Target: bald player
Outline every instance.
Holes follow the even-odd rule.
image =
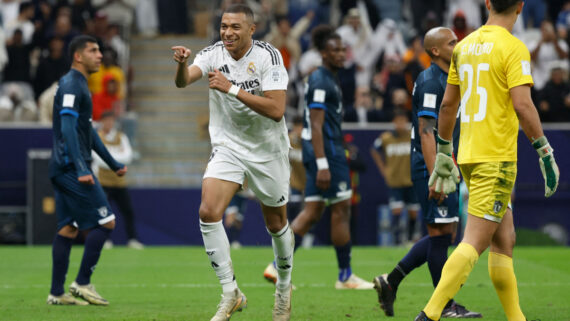
[[[444,93],[453,50],[457,42],[457,38],[453,31],[447,28],[439,27],[429,30],[426,34],[424,40],[424,48],[432,60],[431,66],[420,74],[416,80],[413,93],[411,160],[411,176],[413,183],[413,187],[421,206],[424,220],[427,226],[428,235],[419,240],[389,274],[380,275],[374,279],[374,284],[381,307],[387,316],[394,316],[393,306],[399,284],[411,271],[427,262],[434,287],[438,284],[443,266],[447,259],[448,248],[455,237],[458,218],[458,192],[449,194],[447,198],[435,199],[429,199],[428,181],[434,167],[436,152],[436,142],[433,130],[437,128],[437,121],[440,104]],[[441,317],[468,318],[482,318],[481,314],[469,311],[463,306],[457,303],[452,299],[447,303]],[[459,137],[459,126],[455,126],[454,135],[454,153],[457,152]]]

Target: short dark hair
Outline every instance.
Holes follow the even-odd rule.
[[[224,11],[224,15],[226,13],[244,13],[247,19],[253,22],[254,20],[254,15],[252,10],[249,6],[242,4],[235,4],[230,6]]]
[[[332,26],[326,25],[318,25],[313,29],[312,34],[312,41],[317,50],[321,51],[326,49],[327,42],[331,39],[341,39],[341,37],[337,34]]]
[[[505,13],[509,11],[513,7],[522,1],[523,0],[490,0],[493,9],[498,13]]]
[[[73,61],[73,57],[76,52],[85,49],[87,43],[97,43],[97,41],[94,37],[87,35],[80,35],[73,38],[69,45],[69,56]]]

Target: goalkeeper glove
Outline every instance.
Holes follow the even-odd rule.
[[[449,194],[456,191],[456,186],[460,181],[459,171],[452,156],[453,148],[452,142],[443,139],[437,134],[436,136],[438,153],[437,153],[433,172],[430,177],[428,184],[431,188],[435,183],[435,191],[439,193]]]
[[[553,195],[557,188],[559,181],[559,169],[555,161],[553,154],[553,150],[545,136],[543,136],[531,142],[539,156],[539,162],[543,177],[545,181],[545,197],[549,197]]]

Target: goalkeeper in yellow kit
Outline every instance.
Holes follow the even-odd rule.
[[[439,320],[442,310],[447,302],[454,297],[466,280],[481,253],[490,246],[488,264],[489,273],[508,321],[526,321],[525,317],[520,308],[516,281],[512,260],[512,252],[515,242],[515,235],[512,211],[508,206],[517,171],[517,140],[519,124],[537,151],[540,165],[545,181],[545,196],[550,197],[558,187],[559,171],[553,156],[553,150],[544,135],[536,109],[531,99],[530,88],[533,84],[530,63],[530,54],[524,44],[510,33],[514,24],[524,5],[522,0],[485,0],[486,6],[490,12],[487,23],[458,43],[454,50],[445,92],[439,114],[438,152],[433,173],[430,178],[430,196],[438,198],[455,190],[460,175],[452,157],[453,146],[451,139],[458,109],[460,105],[461,133],[457,160],[469,191],[468,218],[463,239],[444,265],[440,281],[428,303],[416,318],[416,321]]]

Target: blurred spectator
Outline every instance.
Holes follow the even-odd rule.
[[[2,20],[4,25],[8,22],[13,20],[17,18],[19,12],[20,0],[2,0],[4,1],[0,1],[0,11],[2,16]]]
[[[87,23],[88,25],[94,19],[96,10],[94,9],[89,0],[71,0],[71,18],[72,26],[78,30],[83,31],[88,29]]]
[[[104,48],[102,61],[98,72],[91,74],[88,80],[88,85],[90,92],[94,95],[101,93],[104,89],[103,85],[104,85],[103,79],[105,75],[112,74],[114,78],[119,84],[119,98],[121,99],[125,98],[126,90],[126,80],[125,75],[122,69],[118,66],[117,59],[117,54],[113,49],[109,48]]]
[[[40,0],[37,4],[37,13],[34,19],[35,32],[34,33],[32,42],[38,47],[44,49],[48,47],[48,34],[53,28],[53,23],[52,18],[53,8],[47,0]]]
[[[544,21],[541,26],[541,39],[530,44],[529,47],[532,61],[534,62],[534,66],[532,74],[534,82],[534,90],[541,90],[548,80],[550,73],[551,65],[560,62],[567,66],[568,50],[568,46],[565,41],[558,39],[552,23],[548,21]]]
[[[300,78],[307,76],[313,71],[322,65],[322,58],[319,52],[313,47],[312,47],[301,55],[298,67],[300,75]]]
[[[430,66],[431,62],[431,58],[429,56],[425,51],[423,47],[422,41],[422,37],[417,35],[412,38],[410,47],[408,49],[405,53],[402,60],[405,65],[404,72],[408,91],[411,93],[416,79],[419,73]]]
[[[92,95],[93,109],[93,115],[92,119],[95,121],[99,121],[101,115],[109,111],[114,112],[117,110],[120,112],[119,84],[112,73],[108,73],[103,76],[103,90],[96,94]]]
[[[560,38],[568,40],[568,31],[570,27],[570,1],[566,1],[563,5],[560,12],[557,17],[556,22],[556,28],[560,37]]]
[[[57,91],[58,85],[58,81],[55,81],[54,83],[40,94],[38,101],[39,119],[40,124],[52,124],[53,120],[53,104],[55,95]]]
[[[286,16],[278,16],[275,23],[272,24],[270,33],[266,35],[264,40],[270,43],[279,50],[283,58],[284,65],[287,70],[290,71],[292,66],[296,66],[300,59],[302,51],[301,52],[300,38],[302,35],[308,28],[314,16],[314,12],[309,11],[306,15],[297,21],[293,27],[291,27],[290,23]]]
[[[142,35],[148,37],[153,37],[157,35],[159,26],[158,13],[157,0],[138,0],[135,11],[136,13],[136,19],[138,32]]]
[[[465,25],[465,29],[470,30],[469,32],[481,26],[484,22],[482,19],[482,6],[484,6],[484,1],[478,0],[453,0],[455,1],[450,1],[445,24],[453,28],[455,24],[455,19],[459,16],[464,18],[463,24]],[[454,30],[454,31],[459,39],[459,34]]]
[[[113,49],[117,54],[117,59],[118,65],[124,68],[128,66],[129,62],[128,51],[128,46],[122,38],[120,34],[120,26],[115,24],[108,25],[108,27],[103,39],[103,43],[104,47],[109,47]]]
[[[370,150],[371,155],[380,173],[389,189],[389,206],[393,216],[392,221],[392,230],[394,234],[395,243],[398,244],[405,238],[400,238],[401,227],[400,218],[405,205],[408,211],[408,217],[409,223],[404,225],[408,226],[408,234],[406,240],[411,240],[415,229],[416,216],[419,210],[419,205],[412,185],[410,168],[411,136],[411,132],[409,129],[409,121],[406,112],[402,110],[397,110],[393,119],[394,131],[385,131],[375,140],[373,145]]]
[[[373,101],[371,95],[370,88],[366,86],[361,86],[356,89],[355,95],[355,99],[354,108],[349,108],[345,109],[344,121],[349,122],[357,122],[360,126],[364,127],[369,121],[369,113],[373,112]]]
[[[61,7],[52,27],[48,30],[46,36],[48,40],[55,37],[62,39],[64,42],[64,50],[67,54],[67,49],[69,44],[73,38],[79,34],[79,32],[73,28],[71,21],[71,16],[68,7]]]
[[[8,62],[4,70],[4,77],[3,81],[20,81],[28,83],[31,83],[31,76],[30,71],[31,65],[30,56],[32,49],[32,45],[23,43],[23,32],[19,29],[15,29],[12,39],[7,42],[7,46],[6,48],[8,56]]]
[[[380,14],[380,20],[391,19],[399,23],[402,21],[402,1],[386,0],[374,0],[374,4],[376,5],[377,9]]]
[[[456,35],[458,39],[458,43],[460,41],[473,31],[473,29],[469,26],[468,26],[466,18],[464,13],[463,10],[457,10],[453,18],[452,23],[452,29]]]
[[[4,68],[8,62],[8,55],[6,47],[6,39],[5,35],[4,30],[0,24],[0,83],[3,79]]]
[[[522,17],[523,15],[524,23],[525,27],[539,28],[545,18],[546,10],[546,5],[544,0],[525,0],[523,8]]]
[[[545,122],[555,122],[570,121],[570,86],[567,80],[567,69],[565,70],[559,66],[555,66],[552,70],[550,79],[539,93],[539,111],[541,120]]]
[[[392,113],[394,108],[393,95],[394,90],[399,89],[403,89],[407,90],[407,86],[404,73],[404,66],[399,56],[396,55],[392,56],[385,57],[385,67],[374,76],[373,89],[383,96],[384,100],[382,108],[384,116],[389,120],[392,118],[388,116]]]
[[[3,121],[25,121],[23,122],[37,121],[38,117],[38,109],[33,99],[33,91],[30,86],[26,83],[10,82],[12,83],[4,83],[2,89],[2,96],[0,96],[0,119]]]
[[[136,249],[143,249],[144,245],[138,241],[135,225],[134,213],[130,196],[127,186],[126,178],[117,176],[97,154],[93,151],[93,168],[109,200],[114,202],[117,206],[121,215],[124,220],[128,241],[127,246]],[[112,156],[118,161],[126,165],[131,163],[133,158],[133,152],[129,140],[125,134],[115,128],[115,117],[112,112],[108,112],[102,115],[101,121],[101,125],[98,131],[99,137]],[[111,248],[113,245],[109,239],[105,244],[105,248]]]
[[[34,16],[35,12],[35,8],[34,4],[30,1],[24,1],[19,4],[19,12],[18,16],[14,19],[10,21],[4,21],[4,26],[7,39],[12,38],[16,30],[21,30],[23,39],[22,40],[23,44],[30,44],[34,33],[35,27],[32,21],[31,21]]]
[[[410,8],[412,12],[414,27],[419,34],[423,36],[427,30],[429,30],[433,27],[441,25],[443,20],[443,15],[446,11],[445,10],[445,0],[410,0]]]
[[[55,82],[58,81],[61,76],[67,72],[69,68],[64,49],[64,43],[62,39],[58,38],[52,38],[49,43],[49,48],[46,57],[42,57],[37,68],[36,75],[34,81],[34,91],[37,99],[44,90],[50,86]]]
[[[366,7],[360,0],[357,8],[351,8],[346,15],[344,24],[337,29],[337,31],[346,47],[346,51],[345,70],[339,73],[339,77],[343,94],[343,98],[345,105],[352,105],[355,89],[357,86],[368,86],[371,77],[370,66],[365,63],[371,61],[366,59],[369,54],[368,45],[372,35],[372,28],[368,19]],[[345,100],[345,96],[351,97],[349,101]],[[354,77],[354,83],[352,83],[352,77]]]
[[[370,70],[374,70],[374,66],[379,66],[382,68],[387,59],[394,59],[400,62],[407,49],[401,33],[398,29],[397,25],[393,20],[385,19],[377,27],[372,37],[371,37],[369,50],[363,60],[362,66]],[[367,84],[371,81],[369,78]]]
[[[99,10],[107,15],[109,23],[119,25],[126,29],[130,29],[133,21],[134,15],[134,11],[137,1],[138,0],[91,0],[91,4],[98,10]],[[173,2],[172,0],[167,2]]]

